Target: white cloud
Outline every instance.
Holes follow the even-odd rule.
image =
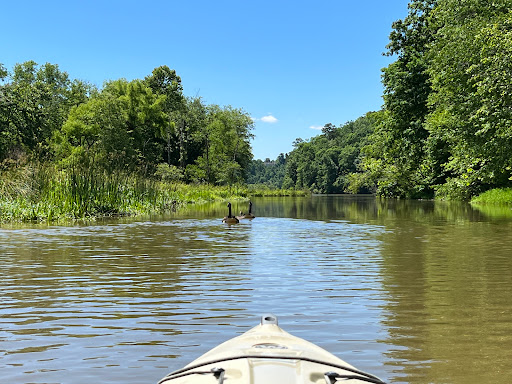
[[[268,116],[264,116],[260,119],[262,122],[269,123],[275,123],[279,120],[278,119],[271,115],[266,115]]]
[[[317,130],[322,130],[323,126],[317,126],[313,125],[308,128],[312,129]]]

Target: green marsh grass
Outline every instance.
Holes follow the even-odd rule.
[[[485,192],[475,197],[471,201],[471,203],[478,204],[506,205],[512,204],[512,188],[504,188],[500,189],[493,189]]]
[[[80,220],[107,217],[136,216],[146,214],[163,213],[176,210],[187,204],[227,200],[245,200],[253,196],[295,196],[308,194],[304,191],[274,190],[267,187],[238,185],[226,186],[215,186],[204,184],[191,184],[164,182],[153,179],[144,178],[135,174],[119,172],[109,173],[92,169],[70,169],[60,170],[51,165],[37,165],[29,164],[22,167],[14,167],[0,170],[0,222],[10,222]]]
[[[245,187],[244,191],[247,196],[264,197],[268,196],[269,197],[300,196],[309,196],[311,193],[307,190],[282,189],[272,188],[266,185],[260,184],[256,184],[252,185],[249,185]]]

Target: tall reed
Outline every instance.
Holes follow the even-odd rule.
[[[0,221],[40,221],[73,220],[106,216],[121,216],[160,213],[177,209],[180,205],[220,200],[242,200],[252,196],[275,196],[304,195],[305,191],[279,190],[272,190],[267,187],[263,188],[248,187],[243,185],[223,186],[215,186],[204,184],[194,185],[175,182],[164,182],[121,171],[108,172],[90,167],[70,167],[66,169],[58,169],[50,164],[29,164],[23,166],[9,167],[0,170]]]

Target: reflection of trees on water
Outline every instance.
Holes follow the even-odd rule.
[[[512,217],[512,210],[509,208],[473,206],[467,203],[439,201],[431,201],[384,199],[369,195],[316,195],[309,197],[257,197],[251,198],[253,204],[253,213],[258,217],[292,218],[316,220],[347,220],[359,223],[389,224],[391,220],[401,220],[405,219],[434,224],[440,221],[462,222],[487,220],[491,218]],[[222,219],[228,213],[226,202],[213,202],[215,203],[198,204],[186,206],[170,216],[172,218]],[[233,213],[237,214],[241,211],[248,212],[248,201],[231,201]],[[169,216],[153,217],[153,219],[169,220]]]
[[[278,197],[256,198],[252,199],[254,204],[253,209],[256,217],[276,217],[318,220],[346,220],[358,223],[368,223],[382,225],[390,224],[394,220],[408,220],[434,224],[438,221],[478,221],[482,219],[482,214],[467,203],[435,201],[429,201],[382,199],[369,195],[315,195],[311,197]],[[232,202],[234,211],[245,210],[247,202]],[[215,209],[218,217],[222,211],[217,212],[219,204],[217,203],[209,206]]]
[[[508,353],[512,344],[512,338],[509,325],[512,321],[512,313],[506,309],[510,308],[512,293],[512,269],[510,223],[503,227],[498,227],[493,223],[481,221],[484,217],[467,205],[448,205],[431,203],[432,208],[428,214],[421,213],[416,216],[410,214],[411,206],[403,205],[394,215],[399,216],[408,210],[407,220],[396,220],[382,239],[382,280],[384,289],[388,292],[387,316],[384,322],[389,333],[387,343],[396,346],[389,354],[392,363],[405,378],[405,382],[436,382],[466,383],[469,376],[472,382],[507,382],[512,380],[508,368],[509,364]]]
[[[469,204],[456,202],[399,200],[347,196],[314,196],[310,198],[269,198],[255,201],[256,215],[317,220],[339,220],[383,226],[387,230],[378,236],[381,241],[382,271],[381,281],[388,296],[384,324],[389,336],[384,342],[390,345],[389,364],[399,377],[410,383],[429,382],[466,383],[469,376],[475,382],[497,382],[512,381],[512,376],[504,377],[504,372],[508,372],[508,352],[512,347],[512,338],[509,325],[512,321],[511,303],[512,291],[512,225],[502,209],[474,207]]]

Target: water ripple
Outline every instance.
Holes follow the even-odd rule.
[[[474,338],[465,337],[458,329],[472,330],[499,350],[510,350],[512,341],[506,309],[509,304],[512,264],[502,251],[484,252],[493,229],[456,226],[430,227],[405,221],[399,229],[394,216],[391,223],[336,219],[314,220],[295,218],[260,217],[234,226],[223,225],[219,219],[186,219],[122,222],[93,225],[33,227],[0,229],[0,287],[2,294],[0,305],[0,376],[7,382],[65,382],[71,384],[103,381],[123,383],[156,382],[172,369],[180,367],[211,347],[254,326],[261,313],[275,312],[286,330],[318,344],[363,369],[393,381],[426,382],[416,376],[436,368],[440,374],[429,381],[456,377],[443,371],[443,361],[457,359],[448,352],[459,336],[460,350],[475,350]],[[498,366],[506,366],[506,361],[495,351],[486,349]],[[494,246],[502,239],[503,247],[509,251],[506,234],[502,231]],[[448,241],[445,235],[458,240],[456,231],[463,231],[458,242]],[[489,254],[484,263],[478,257]],[[443,339],[451,343],[443,348]]]
[[[155,381],[166,373],[171,363],[182,364],[197,354],[196,346],[209,347],[223,340],[233,327],[241,331],[252,325],[259,314],[272,311],[293,325],[296,318],[316,321],[320,312],[323,324],[335,323],[345,313],[363,313],[367,323],[377,321],[379,304],[363,290],[379,291],[378,281],[370,278],[378,268],[379,227],[351,224],[343,221],[328,222],[289,219],[262,218],[234,227],[220,225],[218,220],[182,220],[68,227],[26,228],[0,231],[0,260],[5,267],[1,272],[3,299],[0,308],[0,369],[15,382],[36,380],[59,381],[68,369],[78,373],[101,368],[102,378],[112,382],[137,382],[138,375],[133,375],[133,369],[144,369]],[[311,336],[311,327],[302,332]],[[358,332],[361,339],[369,336]]]

